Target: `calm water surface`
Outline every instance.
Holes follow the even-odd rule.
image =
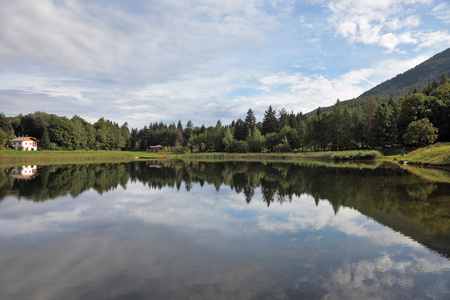
[[[403,169],[389,165],[348,168],[281,163],[213,163],[140,162],[127,164],[71,165],[55,166],[24,166],[0,170],[0,299],[450,299],[450,184],[445,182],[445,171],[442,182],[424,179]]]

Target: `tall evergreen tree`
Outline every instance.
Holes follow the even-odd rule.
[[[374,98],[370,96],[364,108],[364,138],[371,147],[374,141],[372,135],[371,137],[372,129],[372,124],[376,109],[378,107],[378,103],[377,102]]]
[[[327,130],[327,133],[330,133],[330,142],[331,140],[333,150],[342,150],[344,143],[344,116],[343,114],[344,110],[338,98],[337,101],[333,108],[331,114],[330,123],[328,124],[329,130]]]
[[[442,85],[446,83],[448,79],[447,78],[446,74],[444,73],[443,73],[440,80],[440,85]]]
[[[383,103],[376,109],[375,114],[373,120],[372,132],[371,134],[373,138],[374,142],[373,146],[378,146],[383,147],[384,145],[391,144],[395,141],[395,121],[393,117],[393,111],[390,106]]]
[[[45,127],[44,132],[40,140],[40,143],[37,145],[42,149],[51,149],[51,143],[49,135],[47,128],[46,129]]]
[[[123,148],[130,150],[131,148],[131,139],[130,132],[128,127],[128,123],[126,122],[120,127],[121,133],[121,135],[123,139]]]
[[[279,111],[279,128],[283,128],[284,126],[289,125],[289,113],[285,110],[287,109],[283,108]]]
[[[306,144],[307,138],[307,126],[304,120],[302,118],[299,122],[298,132],[299,136],[299,141],[302,152],[303,151],[307,143]]]
[[[249,109],[246,116],[245,120],[244,120],[246,127],[247,133],[250,129],[251,131],[256,124],[256,117],[255,117],[253,112],[252,109]]]
[[[351,122],[352,140],[355,148],[357,147],[359,143],[361,143],[361,147],[364,147],[364,141],[363,137],[364,133],[363,111],[361,107],[359,105],[353,109],[351,113]]]
[[[279,125],[278,120],[276,116],[276,112],[272,109],[272,106],[269,106],[268,110],[265,111],[264,117],[262,125],[262,134],[265,135],[269,133],[277,133],[279,130]]]
[[[352,132],[351,113],[349,107],[345,107],[343,113],[343,119],[342,123],[343,123],[342,133],[343,137],[343,141],[342,145],[343,149],[350,149],[352,146]]]
[[[248,130],[246,124],[243,120],[239,118],[236,122],[235,125],[234,134],[234,138],[239,141],[245,141],[248,136]]]
[[[183,130],[183,126],[180,119],[179,121],[178,119],[177,130],[179,130],[181,133]]]

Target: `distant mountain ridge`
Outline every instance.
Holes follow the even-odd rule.
[[[437,54],[413,68],[386,81],[365,92],[355,99],[341,101],[342,105],[352,108],[358,105],[362,105],[366,102],[367,98],[371,96],[380,102],[387,102],[392,97],[394,100],[402,96],[405,96],[414,92],[414,90],[420,91],[427,85],[428,81],[437,80],[439,83],[442,74],[446,74],[447,77],[450,77],[450,48],[449,48]],[[330,111],[332,106],[327,107],[319,107],[322,113]],[[307,115],[314,115],[318,110],[316,109],[306,114]]]
[[[428,80],[432,81],[434,79],[439,80],[443,73],[450,77],[450,48],[449,48],[437,54],[413,68],[388,80],[361,94],[358,98],[362,97],[363,98],[371,96],[375,98],[380,98],[379,100],[389,99],[391,97],[395,99],[413,92],[416,88],[419,92],[427,84]]]

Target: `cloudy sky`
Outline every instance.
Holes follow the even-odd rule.
[[[250,107],[255,113],[258,121],[262,120],[264,112],[271,104],[276,110],[285,108],[289,111],[306,113],[320,106],[329,106],[340,100],[351,99],[380,83],[413,67],[450,46],[450,3],[446,0],[300,0],[130,0],[126,1],[112,0],[0,0],[0,111],[9,116],[40,111],[70,117],[77,115],[92,123],[103,117],[121,124],[127,121],[130,126],[140,128],[158,120],[167,123],[190,120],[196,125],[214,125],[219,118],[225,124],[244,116]]]

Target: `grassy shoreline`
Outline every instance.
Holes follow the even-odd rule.
[[[130,161],[144,159],[163,157],[169,157],[179,159],[183,159],[196,160],[200,159],[215,160],[284,160],[309,159],[318,159],[343,161],[364,160],[374,160],[382,155],[377,151],[340,151],[288,153],[201,153],[176,155],[171,153],[154,153],[127,151],[39,151],[35,152],[15,151],[0,151],[0,163],[23,162],[33,163],[36,162],[84,162],[91,161],[95,162],[108,161]]]
[[[87,162],[123,162],[135,160],[138,155],[146,152],[111,151],[38,151],[34,152],[18,151],[0,151],[0,164],[5,163],[17,162],[36,163],[64,163]]]
[[[223,161],[228,160],[232,161],[241,160],[270,161],[282,160],[286,161],[303,160],[315,160],[338,161],[346,162],[357,161],[396,160],[400,162],[407,161],[411,164],[450,167],[450,143],[440,143],[431,146],[415,150],[402,157],[400,155],[390,156],[383,156],[380,152],[372,150],[346,151],[332,151],[310,152],[286,153],[193,153],[176,155],[172,153],[153,153],[130,151],[40,151],[33,152],[19,151],[0,151],[0,164],[20,162],[27,163],[76,163],[99,162],[125,162],[139,160],[157,159],[161,157],[176,159],[191,160],[218,160]]]
[[[373,160],[383,156],[377,151],[367,150],[369,151],[333,151],[311,152],[285,153],[206,153],[184,154],[182,159],[194,159],[229,160],[244,159],[267,160],[284,160],[307,159],[320,159],[325,160],[348,161],[362,161]]]
[[[432,145],[424,148],[420,148],[407,154],[403,157],[401,161],[405,161],[409,164],[432,166],[450,167],[450,143],[437,143],[439,144]]]

